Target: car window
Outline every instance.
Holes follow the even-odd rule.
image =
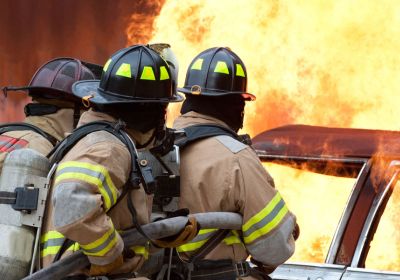
[[[394,271],[400,271],[400,233],[399,229],[400,215],[400,181],[398,181],[394,186],[393,191],[382,214],[374,236],[370,244],[370,248],[365,261],[365,268],[372,269]]]
[[[276,187],[280,192],[285,200],[289,208],[297,217],[298,224],[300,225],[300,236],[296,243],[296,251],[289,261],[298,262],[307,262],[324,263],[332,240],[339,222],[357,178],[346,178],[326,175],[298,169],[274,163],[264,162],[264,166],[274,179]]]

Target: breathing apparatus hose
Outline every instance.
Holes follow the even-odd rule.
[[[84,268],[90,265],[90,263],[86,255],[81,251],[77,251],[71,255],[60,260],[54,263],[48,267],[24,278],[24,280],[43,280],[60,279],[67,276],[73,272]],[[228,212],[210,212],[208,213],[200,213],[189,215],[195,217],[195,218],[202,229],[209,229],[214,228],[236,230],[240,230],[243,222],[242,217],[240,214]],[[163,238],[177,234],[184,228],[188,221],[188,217],[180,216],[178,217],[170,218],[147,224],[142,226],[142,230],[152,239],[158,239]],[[126,248],[133,246],[146,244],[145,243],[149,240],[136,229],[132,229],[121,234]]]

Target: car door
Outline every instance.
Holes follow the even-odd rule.
[[[346,270],[342,278],[344,280],[373,280],[377,279],[394,280],[400,280],[400,183],[400,161],[393,160],[385,174],[366,221],[361,235],[351,264]]]
[[[269,157],[261,157],[266,170],[274,177],[276,187],[281,193],[291,211],[295,213],[300,227],[300,236],[296,244],[296,251],[293,257],[287,262],[277,268],[271,276],[273,279],[292,280],[296,279],[313,280],[340,280],[345,270],[345,265],[335,264],[335,260],[342,236],[351,212],[365,181],[369,167],[366,160],[355,159],[311,158]],[[345,174],[344,170],[350,170],[357,171],[356,174],[343,176],[332,176],[332,173]],[[308,167],[315,172],[307,171]]]

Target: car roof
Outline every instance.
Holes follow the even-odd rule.
[[[289,156],[303,156],[318,157],[323,156],[345,158],[369,158],[377,154],[381,156],[400,157],[400,132],[394,131],[345,128],[334,128],[317,126],[301,125],[288,125],[268,130],[256,136],[252,139],[254,147],[256,151],[270,155]]]

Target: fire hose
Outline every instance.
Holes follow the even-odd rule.
[[[24,278],[24,280],[44,280],[59,279],[68,275],[73,272],[84,268],[90,265],[90,263],[86,255],[81,251],[77,251],[71,255],[52,264],[52,265]],[[242,222],[242,216],[236,213],[224,212],[211,212],[207,213],[200,213],[189,215],[195,217],[202,230],[215,228],[222,229],[241,230]],[[152,239],[158,239],[163,238],[177,234],[183,229],[188,221],[188,217],[181,216],[162,220],[147,224],[142,226],[142,230]],[[121,236],[126,247],[141,245],[145,244],[148,240],[135,229],[134,229],[123,232]]]

